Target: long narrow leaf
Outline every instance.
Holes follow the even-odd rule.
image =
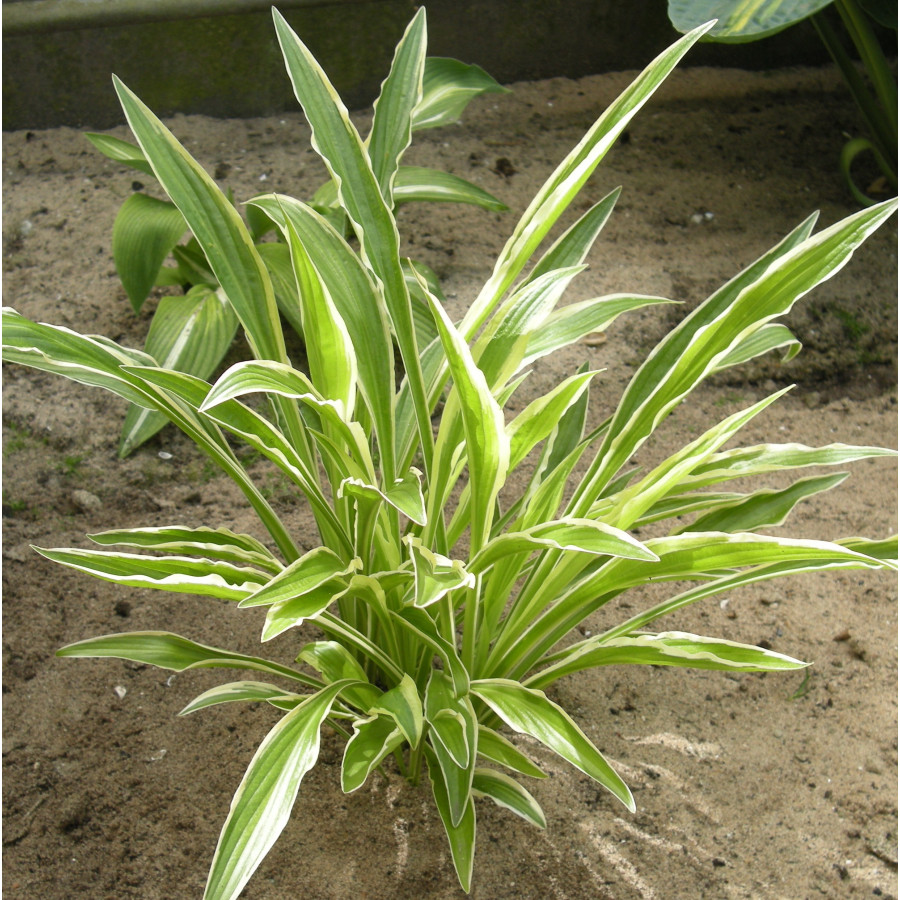
[[[303,777],[318,759],[321,725],[339,694],[356,683],[348,679],[328,686],[287,713],[268,734],[256,752],[232,801],[231,808],[220,835],[208,878],[204,897],[208,900],[234,900],[277,839],[287,822]]]

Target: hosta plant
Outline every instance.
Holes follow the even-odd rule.
[[[207,898],[235,898],[284,828],[304,775],[316,762],[323,725],[346,738],[340,778],[344,791],[355,791],[380,767],[391,765],[411,782],[428,779],[461,887],[471,887],[478,804],[492,801],[542,828],[545,819],[526,782],[544,774],[516,736],[528,735],[595,780],[630,811],[636,808],[629,788],[574,718],[545,692],[559,679],[591,667],[627,664],[760,671],[795,669],[805,664],[773,650],[652,626],[667,613],[734,588],[808,571],[891,568],[897,541],[854,538],[831,542],[771,535],[801,499],[836,486],[845,474],[807,475],[780,489],[735,487],[740,479],[891,454],[865,445],[739,444],[739,431],[780,397],[782,390],[730,415],[645,472],[631,463],[635,453],[690,392],[712,374],[778,348],[793,354],[798,344],[779,319],[800,297],[840,269],[863,240],[893,213],[892,202],[866,209],[814,234],[813,215],[684,318],[647,357],[601,425],[588,415],[589,386],[599,373],[582,368],[511,415],[503,412],[535,361],[657,298],[625,293],[559,305],[616,202],[618,191],[602,199],[543,250],[542,243],[622,130],[705,29],[692,31],[659,56],[601,116],[543,185],[514,229],[484,287],[455,322],[421,281],[437,338],[420,345],[392,209],[398,161],[407,144],[422,84],[426,15],[420,9],[399,46],[370,152],[315,59],[276,11],[275,26],[293,83],[353,231],[353,245],[312,206],[277,194],[254,198],[252,206],[277,224],[290,253],[309,361],[302,371],[288,360],[269,271],[231,202],[153,114],[120,82],[115,86],[143,156],[191,228],[256,357],[229,368],[214,384],[161,365],[146,353],[4,312],[4,358],[110,390],[175,422],[236,482],[259,518],[260,534],[235,533],[215,524],[108,530],[91,536],[98,549],[41,549],[47,559],[118,584],[197,594],[264,612],[263,643],[310,622],[320,639],[301,629],[289,660],[244,655],[160,630],[83,639],[58,651],[64,657],[117,657],[178,671],[205,666],[248,671],[247,680],[228,681],[196,697],[184,714],[229,701],[266,701],[282,714],[251,760],[224,824],[208,875]],[[308,500],[321,543],[306,552],[240,462],[231,442],[244,442],[275,465]],[[585,620],[628,591],[634,615],[586,638]],[[667,600],[648,602],[641,591],[648,582],[673,585]]]
[[[191,227],[176,204],[138,191],[123,202],[112,228],[112,251],[116,268],[134,312],[139,313],[154,287],[183,287],[185,293],[165,295],[154,312],[144,349],[164,366],[206,379],[216,371],[232,343],[239,323],[233,309],[195,236],[179,244]],[[444,126],[457,121],[469,102],[480,94],[508,92],[479,67],[447,58],[427,57],[420,81],[396,72],[394,82],[402,79],[405,91],[420,91],[408,125],[412,132]],[[392,207],[415,201],[465,203],[496,211],[506,210],[507,206],[483,189],[454,174],[420,166],[399,165],[399,158],[393,162],[393,187],[389,196]],[[269,273],[279,311],[302,337],[302,313],[290,254],[284,240],[267,240],[276,225],[258,206],[246,206],[248,230]],[[167,423],[164,414],[133,404],[126,413],[118,451],[123,458],[154,435]],[[85,135],[106,157],[153,177],[153,168],[139,146],[107,134],[89,133]],[[374,169],[384,166],[384,135],[393,127],[391,102],[397,102],[397,87],[393,98],[384,95],[375,103],[371,131],[364,145]],[[337,183],[332,179],[321,186],[309,203],[340,231],[350,233],[348,220],[338,200]],[[406,276],[412,289],[421,342],[425,343],[436,335],[411,262],[404,262]],[[431,291],[441,297],[437,276],[421,263],[414,264],[418,274],[426,278]],[[398,56],[395,66],[405,62]],[[175,265],[165,264],[171,256]]]

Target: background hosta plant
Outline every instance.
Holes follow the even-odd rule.
[[[62,656],[117,657],[178,671],[204,667],[245,670],[247,680],[228,681],[197,696],[183,713],[234,700],[265,701],[283,714],[258,748],[234,797],[211,864],[206,897],[236,898],[285,825],[304,774],[315,764],[323,724],[346,738],[340,784],[353,792],[380,766],[391,764],[413,783],[427,777],[462,888],[472,885],[477,804],[489,799],[541,828],[545,819],[526,782],[544,774],[514,737],[527,734],[599,783],[630,810],[635,805],[627,785],[570,714],[546,693],[558,679],[587,668],[626,664],[766,671],[805,665],[776,651],[674,630],[654,630],[658,619],[695,601],[742,586],[808,571],[894,568],[896,541],[848,537],[837,543],[772,535],[800,500],[837,486],[845,473],[806,475],[777,490],[757,486],[761,475],[845,464],[892,451],[844,444],[739,444],[739,431],[785,392],[778,392],[720,421],[647,472],[633,466],[634,455],[680,402],[708,376],[776,349],[795,354],[798,342],[779,320],[799,298],[839,270],[865,238],[894,212],[893,202],[869,208],[814,234],[814,215],[714,293],[665,337],[633,376],[616,408],[595,428],[589,413],[589,388],[597,373],[582,368],[511,415],[503,412],[536,360],[659,298],[621,293],[559,305],[618,199],[614,190],[542,249],[548,235],[615,140],[705,28],[688,33],[640,74],[553,172],[516,225],[487,282],[456,323],[421,278],[415,280],[437,336],[426,344],[415,321],[408,271],[401,260],[391,192],[421,91],[425,52],[425,13],[420,10],[405,34],[382,96],[391,112],[377,166],[317,62],[277,12],[274,21],[289,72],[353,233],[353,243],[312,205],[273,193],[251,202],[278,227],[290,256],[309,358],[302,372],[288,360],[270,273],[235,207],[153,114],[119,81],[115,87],[144,157],[189,226],[255,355],[209,383],[107,340],[4,312],[4,358],[108,389],[177,423],[240,487],[266,533],[240,534],[214,524],[109,530],[91,536],[97,549],[41,549],[43,556],[76,570],[125,585],[196,594],[261,610],[263,643],[310,622],[319,639],[302,638],[292,660],[248,656],[159,630],[84,639],[59,651]],[[306,497],[318,527],[320,544],[306,552],[267,500],[232,448],[236,440],[268,458]],[[633,616],[586,638],[583,622],[628,591]],[[651,581],[672,586],[668,598],[648,603],[642,589]]]
[[[144,350],[165,367],[207,379],[214,373],[232,344],[239,322],[195,236],[179,244],[191,227],[175,203],[138,192],[131,195],[120,208],[113,227],[112,250],[117,272],[134,311],[138,313],[154,287],[180,286],[187,288],[184,294],[164,296],[154,313]],[[412,132],[444,126],[457,121],[471,99],[486,93],[508,92],[479,67],[448,58],[426,57],[421,79],[409,78],[402,68],[419,62],[399,56],[394,60],[393,89],[376,100],[370,133],[364,145],[374,171],[390,172],[392,206],[415,201],[467,203],[495,211],[507,210],[506,205],[481,188],[452,173],[424,167],[399,164],[405,145],[394,160],[389,136],[397,126],[395,104],[409,105],[401,91],[419,90],[418,99],[405,126]],[[247,206],[247,228],[268,271],[280,313],[296,332],[303,336],[301,304],[289,252],[283,240],[267,241],[276,224],[257,206]],[[120,440],[120,456],[126,456],[166,425],[165,415],[133,404],[127,412]],[[155,171],[140,147],[109,135],[87,132],[86,137],[106,156],[152,177]],[[404,262],[404,270],[412,290],[417,323],[424,344],[436,335],[413,269],[426,278],[430,290],[442,299],[437,276],[421,263]],[[350,233],[348,220],[338,200],[338,183],[332,179],[321,186],[309,204],[341,232]],[[175,265],[165,265],[171,255]]]
[[[669,18],[676,29],[685,32],[713,18],[718,20],[705,39],[729,43],[750,42],[772,35],[805,19],[811,21],[827,50],[839,68],[865,122],[867,135],[850,138],[840,154],[840,170],[855,200],[865,205],[872,204],[871,189],[860,188],[854,179],[852,168],[855,159],[863,154],[871,155],[882,174],[881,194],[897,192],[898,102],[896,77],[876,34],[876,28],[897,30],[897,0],[774,0],[764,3],[753,0],[668,0]],[[846,46],[851,42],[859,59],[854,61]]]

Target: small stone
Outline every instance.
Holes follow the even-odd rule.
[[[127,692],[127,688],[121,685],[115,685],[113,690],[117,697],[121,700],[126,696]]]
[[[72,492],[72,499],[76,506],[84,512],[90,512],[102,508],[102,501],[94,494],[85,490],[79,489]]]
[[[864,767],[866,771],[870,773],[879,775],[883,774],[884,770],[883,766],[879,760],[872,758],[866,760]]]

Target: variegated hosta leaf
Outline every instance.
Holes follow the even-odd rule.
[[[366,144],[373,171],[388,207],[393,205],[392,189],[400,159],[411,141],[413,111],[421,99],[426,46],[426,15],[424,7],[420,7],[408,26],[396,49],[390,72],[382,85],[380,93],[374,104],[372,128]]]
[[[470,798],[477,746],[477,721],[471,701],[467,695],[455,696],[452,683],[448,677],[437,670],[433,670],[425,691],[424,714],[429,727],[429,740],[442,773],[448,796],[452,824],[457,826],[464,815]]]
[[[466,64],[454,59],[428,56],[425,61],[423,84],[423,95],[413,114],[413,130],[444,126],[458,121],[464,109],[473,98],[485,93],[508,93],[509,89],[502,86],[477,65]]]
[[[314,687],[321,687],[321,682],[297,671],[268,660],[207,646],[168,632],[149,631],[106,635],[83,640],[65,646],[56,651],[58,657],[99,658],[117,658],[155,666],[179,672],[197,668],[227,668],[248,669],[287,678]]]
[[[355,720],[354,725],[354,733],[346,743],[341,768],[341,788],[346,793],[353,792],[363,785],[374,768],[380,764],[387,755],[401,746],[404,741],[404,736],[395,721],[388,715],[375,714],[367,718]]]
[[[540,524],[523,531],[503,534],[493,539],[477,554],[469,565],[469,570],[477,575],[508,555],[540,549],[554,549],[562,551],[572,551],[603,556],[619,556],[647,560],[658,560],[657,556],[642,543],[625,532],[597,521],[586,519],[565,518]]]
[[[396,479],[393,485],[382,489],[353,478],[344,479],[338,487],[338,497],[349,496],[365,497],[370,500],[381,500],[392,506],[417,525],[426,525],[426,512],[421,483],[421,473],[415,469],[410,469],[402,478]]]
[[[217,686],[199,695],[178,713],[183,716],[222,703],[242,701],[257,702],[266,701],[279,708],[292,708],[304,699],[303,695],[290,692],[267,683],[248,681],[240,681]]]
[[[239,606],[246,607],[263,606],[301,597],[316,588],[333,579],[348,575],[360,568],[361,563],[357,558],[348,563],[327,547],[317,547],[302,556],[242,600]]]
[[[641,634],[604,640],[582,642],[548,659],[552,664],[527,680],[530,687],[543,687],[564,676],[580,670],[606,665],[659,665],[708,669],[728,669],[749,672],[777,671],[803,668],[808,664],[779,653],[757,646],[681,632],[665,632],[657,634]]]
[[[320,728],[340,693],[356,684],[349,679],[325,687],[286,714],[266,736],[250,763],[232,802],[230,811],[219,837],[204,895],[205,900],[235,900],[286,825],[303,777],[316,763],[319,751]]]
[[[546,778],[546,773],[542,770],[510,741],[496,731],[483,725],[479,725],[478,742],[478,754],[491,761],[524,775],[537,778]]]
[[[527,367],[540,358],[573,343],[594,332],[605,330],[623,313],[648,306],[675,302],[662,297],[628,294],[614,294],[567,305],[553,312],[529,337],[526,350],[520,366]]]
[[[781,490],[762,490],[719,505],[714,509],[700,516],[689,526],[674,530],[675,534],[690,530],[739,532],[781,525],[801,500],[832,489],[840,484],[848,477],[848,473],[838,473],[833,475],[817,476],[798,480],[788,488]]]
[[[520,220],[498,259],[491,277],[465,315],[461,329],[466,339],[473,336],[517,277],[536,249],[632,118],[648,100],[683,56],[709,27],[704,25],[678,41],[657,57],[607,109],[597,120],[579,144],[568,155],[541,188]]]
[[[303,661],[320,673],[326,683],[333,683],[347,678],[361,682],[358,686],[348,688],[344,695],[344,699],[364,711],[369,709],[379,698],[381,691],[373,685],[367,683],[369,679],[359,662],[347,648],[336,641],[316,641],[306,645],[297,657],[297,662]]]
[[[179,554],[194,555],[263,567],[276,573],[283,567],[265,546],[251,535],[235,533],[225,528],[214,529],[206,527],[192,528],[174,525],[168,526],[110,530],[88,535],[97,544],[124,546]]]
[[[770,36],[820,11],[830,4],[833,0],[771,0],[762,4],[756,0],[669,0],[668,7],[669,17],[676,30],[684,32],[701,23],[716,19],[717,21],[709,33],[709,39],[729,43],[742,43]]]
[[[125,377],[121,370],[122,365],[154,365],[156,361],[145,352],[123,348],[103,337],[82,335],[64,327],[32,322],[10,307],[3,307],[2,334],[4,360],[61,375],[82,384],[106,389],[131,402],[151,406],[145,394]]]
[[[527,688],[518,682],[505,679],[482,679],[473,681],[471,687],[472,693],[488,705],[514,731],[530,735],[606,788],[633,813],[635,806],[630,790],[599,751],[563,709],[548,699],[543,692]]]
[[[468,893],[471,886],[475,850],[476,830],[476,817],[473,798],[469,795],[461,816],[458,821],[454,821],[450,793],[437,757],[431,746],[426,743],[424,748],[434,800],[448,839],[455,870],[462,889]]]
[[[268,274],[238,213],[212,179],[178,142],[161,122],[123,83],[114,77],[114,84],[129,124],[160,183],[181,212],[242,324],[248,340],[257,357],[286,361],[286,354],[274,295]]]
[[[456,175],[444,171],[423,167],[399,166],[393,189],[393,199],[395,204],[418,201],[464,203],[477,206],[490,211],[500,212],[508,210],[508,206],[480,187]]]
[[[472,518],[471,541],[473,550],[477,552],[489,536],[496,497],[505,481],[509,462],[509,441],[502,412],[494,398],[483,373],[476,364],[467,345],[442,308],[428,297],[453,378],[464,427],[472,496]]]
[[[386,692],[372,706],[369,712],[387,715],[395,721],[405,740],[412,747],[417,746],[423,734],[424,722],[424,713],[421,699],[415,682],[407,673],[397,686]]]
[[[489,797],[498,805],[514,813],[542,830],[546,827],[546,820],[541,808],[533,796],[513,779],[506,774],[485,768],[476,768],[473,779],[472,792],[475,797]]]
[[[428,549],[414,535],[409,535],[403,539],[408,546],[413,564],[415,581],[414,606],[419,607],[426,607],[439,600],[449,592],[462,587],[475,587],[474,575],[468,571],[462,561],[451,559]]]
[[[239,601],[252,594],[268,581],[271,575],[250,567],[233,565],[227,562],[176,556],[154,557],[136,554],[74,549],[48,549],[34,548],[45,558],[104,580],[124,585],[217,597],[222,599]]]
[[[350,335],[329,294],[326,286],[312,262],[289,219],[286,221],[290,256],[296,280],[296,289],[299,299],[304,339],[311,378],[324,398],[341,402],[348,418],[354,413],[358,375],[358,367]]]
[[[839,465],[864,459],[898,455],[897,451],[878,447],[856,446],[836,443],[817,448],[797,443],[782,444],[766,444],[724,451],[716,454],[693,470],[684,483],[693,488],[706,487],[729,480],[788,469],[812,466]]]

